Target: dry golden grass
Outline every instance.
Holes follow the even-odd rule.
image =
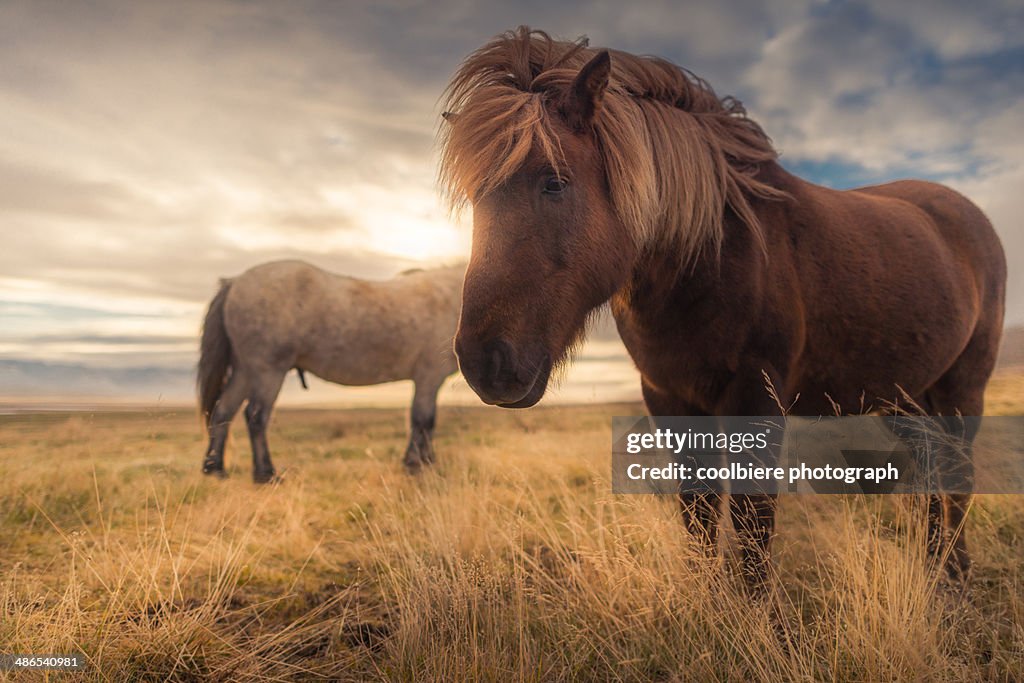
[[[752,605],[726,570],[695,557],[669,498],[610,495],[610,416],[641,411],[633,405],[505,411],[481,408],[441,410],[437,469],[413,479],[399,467],[406,432],[401,411],[282,411],[275,417],[270,440],[284,483],[258,488],[249,479],[247,440],[236,425],[229,480],[204,479],[198,471],[204,445],[195,416],[187,411],[30,415],[0,419],[0,652],[80,652],[89,659],[88,680],[310,680],[558,680],[1024,680],[1024,496],[979,496],[968,525],[977,568],[970,593],[959,599],[939,590],[924,569],[919,512],[905,498],[787,497],[781,502],[774,597]],[[990,402],[1003,413],[1024,411],[1024,392],[1018,379],[999,379]]]

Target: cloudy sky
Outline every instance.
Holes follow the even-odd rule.
[[[434,137],[438,96],[460,59],[497,32],[525,23],[568,38],[589,34],[592,44],[666,56],[709,80],[719,93],[737,95],[775,140],[787,168],[817,182],[842,188],[910,176],[939,180],[962,190],[986,210],[1002,236],[1011,264],[1009,323],[1024,323],[1024,227],[1024,13],[1019,2],[650,2],[397,2],[59,2],[6,0],[0,4],[0,385],[0,396],[21,392],[60,393],[42,379],[47,369],[72,391],[75,367],[85,387],[126,372],[174,374],[180,384],[193,363],[199,320],[218,279],[265,260],[297,256],[338,272],[381,278],[414,264],[450,262],[468,253],[468,227],[449,220],[436,194]]]

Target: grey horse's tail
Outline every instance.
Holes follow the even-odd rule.
[[[205,318],[202,333],[197,378],[201,414],[204,422],[208,427],[215,405],[219,399],[230,370],[231,344],[226,332],[223,310],[225,301],[231,286],[231,280],[223,279],[219,290],[212,300]]]

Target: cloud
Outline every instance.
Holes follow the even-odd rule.
[[[383,277],[423,260],[442,261],[465,249],[465,230],[449,223],[434,192],[432,109],[438,85],[423,85],[379,66],[374,56],[354,48],[316,15],[288,12],[276,3],[195,3],[186,11],[160,3],[100,2],[87,6],[44,3],[5,3],[0,10],[0,124],[17,134],[0,138],[0,223],[4,225],[5,249],[0,250],[0,272],[58,303],[93,297],[136,300],[123,306],[136,311],[174,299],[198,311],[212,293],[218,276],[236,274],[261,261],[300,257],[332,270],[365,277]],[[0,299],[23,300],[26,291],[0,288]],[[413,247],[426,241],[437,248],[418,254]]]
[[[819,8],[765,43],[758,59],[751,64],[742,78],[753,94],[750,108],[782,150],[782,163],[815,179],[846,187],[904,177],[924,177],[954,186],[980,205],[987,213],[1000,234],[1010,262],[1008,322],[1024,323],[1024,280],[1016,273],[1024,259],[1024,237],[1016,219],[1024,210],[1024,197],[1011,188],[1019,187],[1024,170],[1024,67],[1024,39],[1019,29],[1024,13],[1005,4],[919,3],[866,3],[840,3]]]
[[[0,159],[0,206],[6,215],[33,214],[46,214],[64,219],[73,219],[79,216],[88,215],[106,219],[135,212],[143,208],[145,204],[127,189],[114,183],[97,181],[79,177],[61,168],[45,168],[25,163],[17,163],[9,159]]]
[[[921,42],[943,59],[952,60],[975,56],[982,56],[1024,46],[1024,17],[1018,2],[1001,0],[965,3],[954,0],[905,0],[901,2],[888,2],[884,0],[870,0],[868,4],[875,15],[885,22],[901,26],[916,35]]]
[[[913,166],[923,173],[951,175],[968,171],[972,163],[989,161],[972,147],[973,140],[992,118],[1017,105],[1024,82],[1024,71],[1008,69],[999,60],[943,62],[928,41],[902,22],[888,22],[860,4],[839,4],[824,12],[812,14],[766,43],[759,59],[749,67],[744,79],[756,94],[751,103],[788,156],[813,159],[839,158],[876,170]]]
[[[219,276],[232,276],[261,261],[293,257],[361,277],[384,277],[413,265],[454,260],[468,251],[468,225],[451,223],[436,195],[434,143],[438,95],[461,59],[495,33],[526,23],[569,39],[587,33],[594,44],[665,56],[705,77],[720,94],[738,94],[777,142],[785,164],[813,179],[840,186],[913,174],[948,182],[982,204],[1001,232],[1011,260],[1011,321],[1024,322],[1024,285],[1014,265],[1024,262],[1024,238],[1020,229],[1024,115],[1024,14],[1015,2],[846,2],[737,0],[718,3],[526,2],[482,4],[471,0],[348,2],[323,0],[183,3],[28,0],[0,3],[0,188],[0,357],[87,352],[99,337],[164,339],[194,334]]]

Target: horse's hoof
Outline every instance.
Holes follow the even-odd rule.
[[[936,593],[953,604],[957,604],[970,599],[971,590],[971,583],[969,569],[968,571],[958,572],[949,571],[946,575],[940,575],[936,583]]]
[[[406,458],[403,462],[404,467],[408,474],[412,475],[416,475],[422,472],[425,464],[422,460]]]
[[[279,478],[273,470],[269,472],[265,473],[260,472],[254,473],[253,478],[254,483],[259,484],[277,483],[281,481],[280,476]]]
[[[203,474],[208,476],[213,475],[220,479],[226,479],[228,475],[226,471],[223,467],[219,467],[209,466],[204,465],[202,470]]]

